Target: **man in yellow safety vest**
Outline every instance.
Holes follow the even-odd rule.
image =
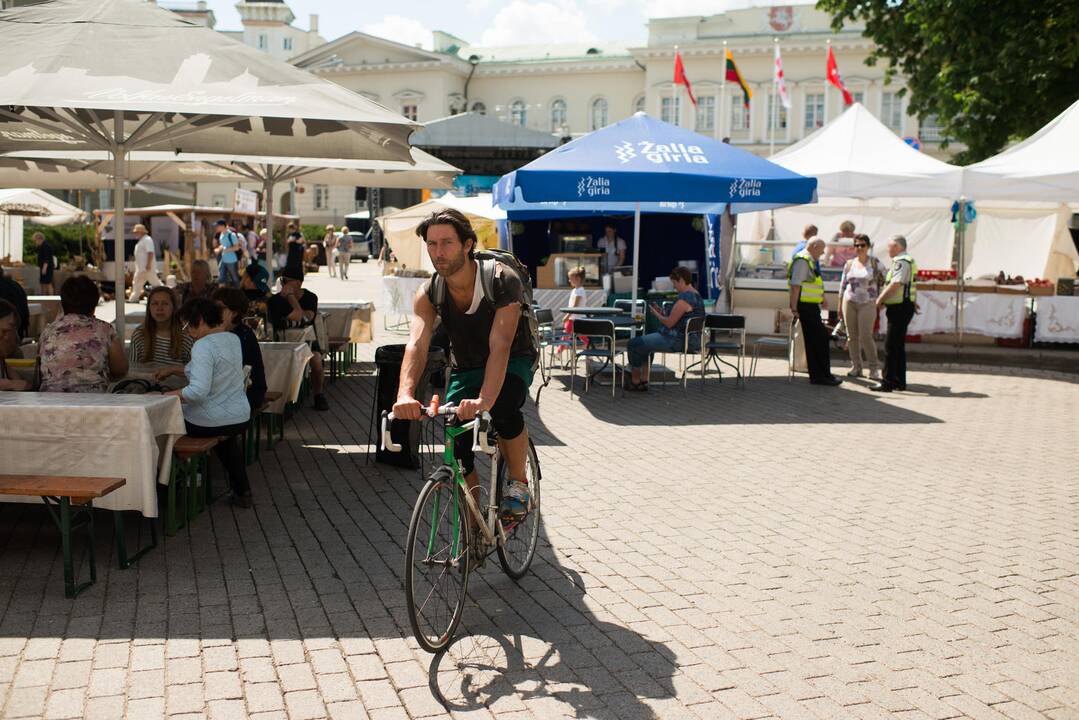
[[[905,340],[908,327],[916,311],[916,283],[917,265],[907,251],[907,240],[901,235],[896,235],[888,242],[888,252],[893,262],[885,280],[886,284],[876,302],[877,308],[884,306],[888,322],[885,345],[885,363],[883,379],[880,383],[871,386],[871,390],[881,392],[906,389],[906,363]]]
[[[818,237],[810,237],[807,242],[805,248],[794,255],[788,268],[788,277],[790,293],[790,309],[801,325],[811,385],[838,386],[842,381],[831,373],[830,364],[829,335],[822,322],[821,311],[827,309],[824,294],[824,283],[819,271],[818,262],[825,249],[825,241]]]

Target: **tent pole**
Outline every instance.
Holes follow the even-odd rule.
[[[964,324],[964,317],[963,304],[965,292],[964,272],[965,260],[966,211],[967,199],[962,195],[958,201],[957,218],[957,232],[959,247],[957,268],[956,297],[956,332],[958,339],[957,354],[963,346]]]
[[[126,297],[124,240],[125,236],[125,199],[124,194],[125,164],[127,149],[123,141],[124,128],[123,123],[123,111],[114,111],[113,126],[114,137],[112,149],[114,164],[113,180],[114,208],[113,224],[114,232],[114,255],[115,327],[122,343],[125,338],[126,333],[125,310]]]
[[[632,277],[633,284],[632,291],[631,317],[635,317],[637,313],[636,304],[638,297],[639,253],[640,235],[640,201],[635,202],[634,221],[634,227]],[[635,323],[631,326],[631,336],[636,336],[636,326]]]
[[[268,285],[272,287],[274,280],[274,264],[273,243],[274,236],[273,215],[273,196],[274,184],[271,176],[268,172],[263,181],[263,189],[265,201],[265,223],[264,227],[268,229],[267,233],[266,254],[266,264],[269,275]]]

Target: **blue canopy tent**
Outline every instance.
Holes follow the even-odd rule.
[[[698,203],[720,211],[729,204],[733,213],[815,202],[817,179],[804,177],[743,150],[653,118],[639,112],[632,117],[586,135],[557,148],[500,179],[493,190],[493,202],[507,210],[544,212],[586,212],[587,206],[605,212],[634,210],[633,268],[633,301],[637,298],[641,211],[644,207],[676,206],[681,203]],[[565,205],[544,207],[541,203],[557,203]]]

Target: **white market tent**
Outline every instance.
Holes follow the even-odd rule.
[[[0,258],[9,256],[14,261],[21,261],[23,250],[23,223],[26,218],[35,223],[47,225],[58,225],[79,222],[85,218],[85,213],[78,208],[63,201],[39,189],[14,188],[0,190]]]
[[[923,268],[946,268],[951,266],[953,238],[949,207],[962,191],[962,168],[938,160],[910,147],[860,103],[855,103],[837,118],[799,142],[773,156],[771,160],[788,169],[818,178],[818,203],[781,209],[773,214],[778,239],[788,242],[799,241],[805,224],[817,224],[822,238],[831,239],[843,220],[850,220],[874,240],[874,252],[882,259],[886,257],[886,244],[879,241],[898,233],[908,238],[909,248]],[[751,213],[738,216],[738,238],[746,254],[745,244],[759,242],[767,236],[772,219],[768,213]],[[783,248],[781,254],[789,257],[791,248]]]
[[[505,211],[493,206],[491,194],[481,194],[475,197],[459,198],[448,192],[447,194],[392,213],[384,214],[378,218],[384,235],[399,263],[409,268],[434,271],[422,242],[415,232],[420,223],[433,212],[448,208],[457,209],[469,219],[478,236],[480,248],[498,247],[498,222],[506,219]]]
[[[1066,110],[1029,138],[997,155],[965,168],[964,193],[976,203],[983,200],[1026,200],[1038,202],[1079,203],[1079,99]]]
[[[772,161],[795,172],[816,177],[818,197],[837,197],[861,199],[907,197],[958,198],[962,190],[963,169],[919,152],[902,140],[860,103],[855,103],[840,116],[802,140],[771,157]]]

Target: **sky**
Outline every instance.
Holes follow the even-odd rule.
[[[320,33],[327,41],[356,30],[408,44],[430,48],[432,29],[444,30],[475,45],[488,46],[561,42],[624,41],[634,44],[645,44],[647,18],[713,14],[728,9],[778,4],[767,0],[450,0],[414,0],[399,4],[351,0],[285,0],[296,17],[295,26],[307,29],[309,14],[319,14]],[[217,19],[217,30],[237,30],[241,28],[239,16],[235,9],[236,0],[207,0]],[[787,0],[787,4],[802,4],[806,0]]]

